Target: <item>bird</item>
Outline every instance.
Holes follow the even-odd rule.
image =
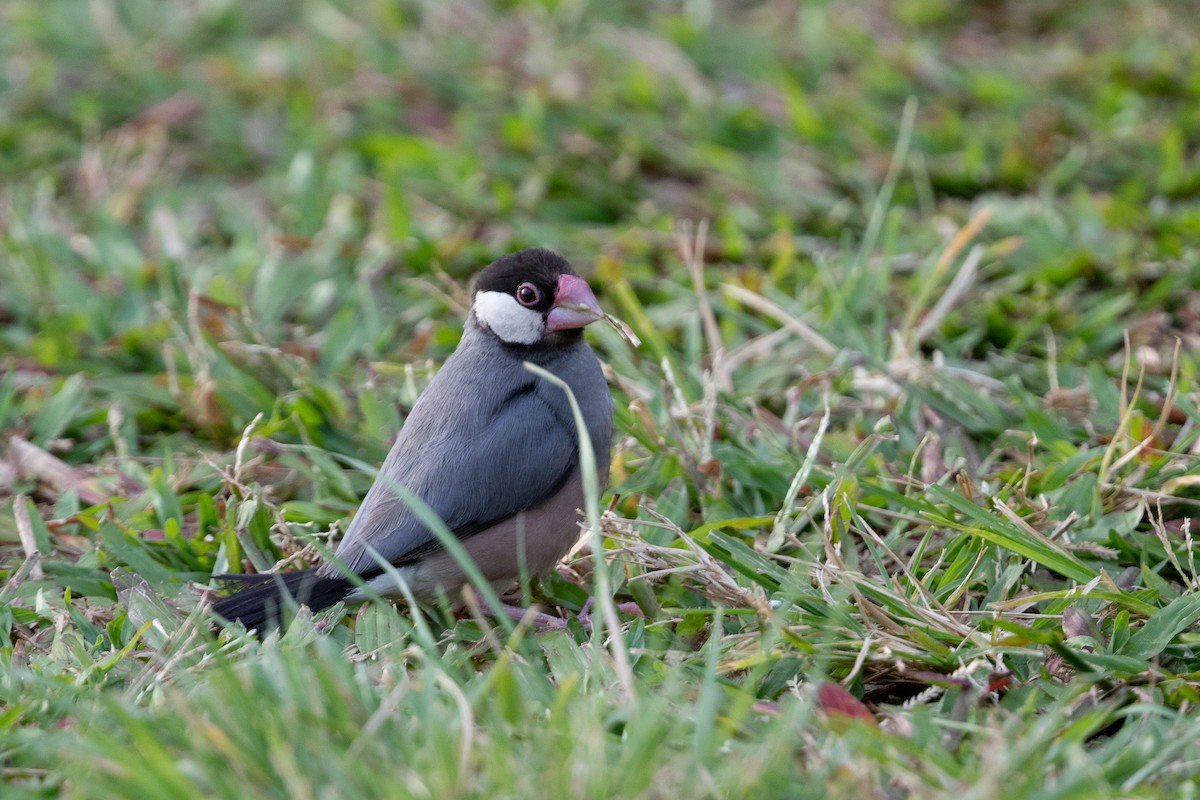
[[[566,392],[523,366],[527,361],[564,380],[576,399],[595,457],[598,489],[603,491],[608,478],[613,432],[613,400],[598,358],[583,336],[584,327],[605,316],[590,286],[560,254],[535,247],[501,257],[478,273],[461,341],[415,402],[377,476],[334,552],[335,558],[312,568],[285,573],[219,576],[241,589],[212,603],[219,619],[257,631],[282,626],[284,607],[303,603],[315,612],[342,602],[362,602],[373,592],[387,597],[403,594],[397,576],[420,603],[453,596],[469,581],[461,565],[405,501],[397,486],[416,496],[438,515],[488,581],[500,588],[525,575],[545,574],[566,554],[580,536],[576,510],[584,506],[584,483],[576,424]]]

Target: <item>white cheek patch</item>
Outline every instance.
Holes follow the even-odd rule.
[[[530,345],[539,340],[544,334],[544,323],[541,313],[521,306],[513,296],[502,292],[483,291],[476,293],[473,306],[476,318],[506,343]]]

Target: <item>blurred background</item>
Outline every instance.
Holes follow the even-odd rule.
[[[318,331],[322,367],[336,370],[355,357],[424,351],[427,332],[445,353],[455,334],[441,328],[440,272],[461,281],[497,255],[532,243],[558,248],[590,274],[618,262],[664,329],[679,327],[690,309],[659,292],[658,278],[679,268],[672,231],[678,219],[709,220],[706,258],[752,286],[763,275],[791,297],[831,268],[848,281],[838,259],[861,250],[904,272],[936,251],[985,203],[992,215],[979,240],[1001,250],[988,253],[993,292],[967,316],[951,314],[943,334],[985,349],[1039,348],[1048,325],[1067,337],[1062,346],[1103,356],[1119,345],[1124,324],[1161,338],[1169,331],[1194,333],[1195,321],[1176,288],[1195,283],[1200,75],[1195,23],[1172,3],[903,0],[899,2],[295,2],[7,0],[0,11],[0,198],[2,347],[11,355],[57,370],[98,344],[116,373],[161,357],[154,329],[194,291],[213,301],[247,309],[269,342],[295,339],[294,323]],[[855,314],[882,297],[850,286],[845,293]],[[897,145],[905,150],[892,181],[887,180]],[[904,108],[915,100],[911,129],[904,129]]]

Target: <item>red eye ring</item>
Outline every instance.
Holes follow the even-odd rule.
[[[520,285],[515,294],[516,298],[520,304],[527,307],[531,307],[536,305],[540,302],[541,296],[540,292],[534,284],[527,282]]]

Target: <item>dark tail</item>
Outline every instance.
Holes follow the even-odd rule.
[[[215,576],[218,580],[244,587],[233,595],[218,599],[213,605],[213,611],[225,621],[241,623],[245,628],[263,633],[268,629],[282,627],[285,619],[285,609],[302,604],[315,611],[327,608],[344,599],[354,589],[350,581],[339,577],[319,577],[314,568],[296,572],[252,575],[227,575]]]

